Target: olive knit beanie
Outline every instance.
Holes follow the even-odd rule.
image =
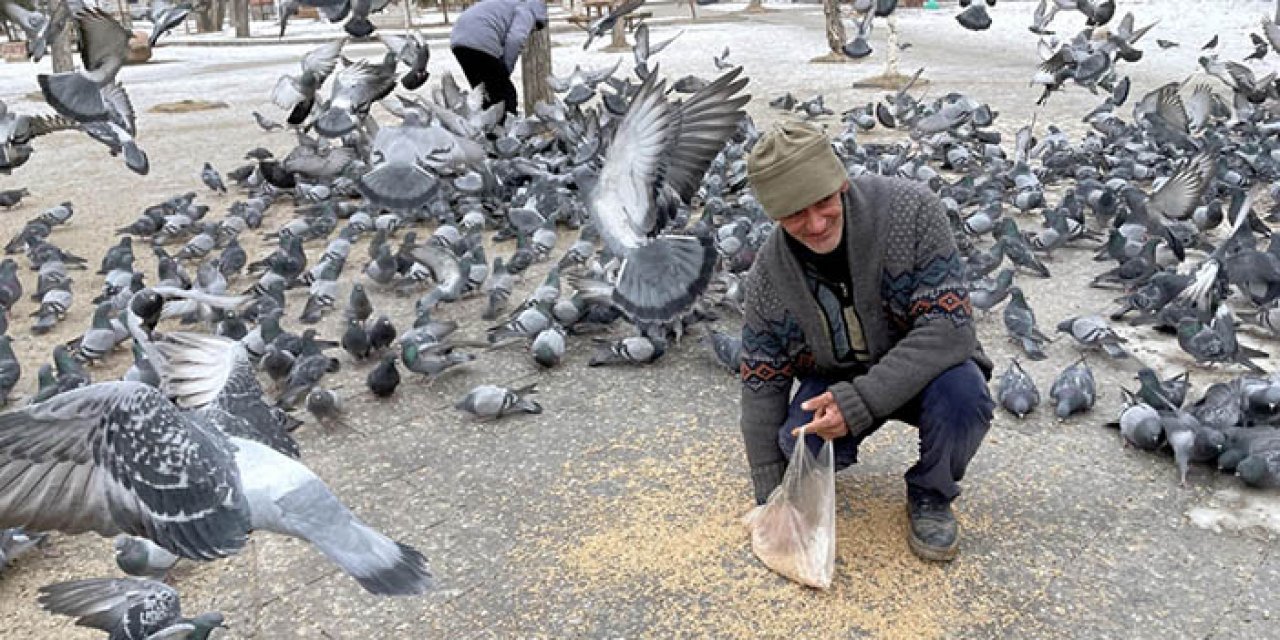
[[[815,126],[799,121],[779,123],[759,138],[747,158],[748,178],[763,209],[770,218],[777,220],[787,217],[829,196],[839,190],[848,177],[844,165],[836,155],[826,134]]]

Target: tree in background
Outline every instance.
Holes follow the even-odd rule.
[[[523,93],[523,107],[525,115],[533,114],[534,106],[539,102],[552,100],[552,92],[547,78],[552,73],[550,36],[549,29],[544,28],[533,31],[526,41],[524,50],[521,56],[521,69]]]
[[[251,34],[250,31],[250,13],[249,0],[232,0],[232,21],[235,31],[236,38],[249,38]]]

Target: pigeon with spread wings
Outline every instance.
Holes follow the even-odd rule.
[[[365,525],[304,465],[278,449],[287,448],[287,438],[265,405],[245,348],[234,341],[211,336],[174,333],[155,345],[156,363],[176,404],[154,387],[134,382],[104,382],[61,393],[46,401],[0,415],[0,525],[71,533],[94,531],[106,536],[124,532],[146,538],[181,557],[210,560],[231,555],[243,548],[250,530],[265,530],[307,540],[372,593],[383,595],[421,594],[433,585],[425,557],[412,548],[394,541]]]
[[[656,69],[639,89],[617,129],[605,156],[596,184],[588,199],[588,206],[601,237],[612,253],[624,260],[611,298],[633,321],[664,322],[675,318],[707,288],[716,259],[714,244],[710,237],[660,235],[673,213],[677,198],[686,202],[695,193],[709,164],[736,130],[750,96],[739,94],[748,82],[737,67],[682,102],[671,104],[666,99],[666,80],[658,80]]]

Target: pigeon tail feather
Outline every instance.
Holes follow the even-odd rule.
[[[709,285],[717,256],[712,238],[703,236],[662,236],[633,250],[622,266],[613,295],[614,302],[631,318],[638,321],[664,322],[672,320],[691,306]]]

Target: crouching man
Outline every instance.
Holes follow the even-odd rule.
[[[906,473],[909,546],[921,558],[947,562],[958,554],[959,530],[951,505],[960,492],[959,485],[992,420],[994,405],[987,388],[992,366],[976,339],[968,293],[962,279],[962,263],[939,199],[922,185],[900,179],[866,176],[851,181],[823,131],[796,121],[774,127],[757,141],[748,158],[748,177],[765,212],[779,223],[760,251],[748,277],[741,365],[741,424],[757,502],[763,504],[781,480],[801,427],[807,426],[806,444],[816,455],[824,439],[833,440],[836,470],[855,464],[860,443],[891,418],[918,427],[920,458]]]

